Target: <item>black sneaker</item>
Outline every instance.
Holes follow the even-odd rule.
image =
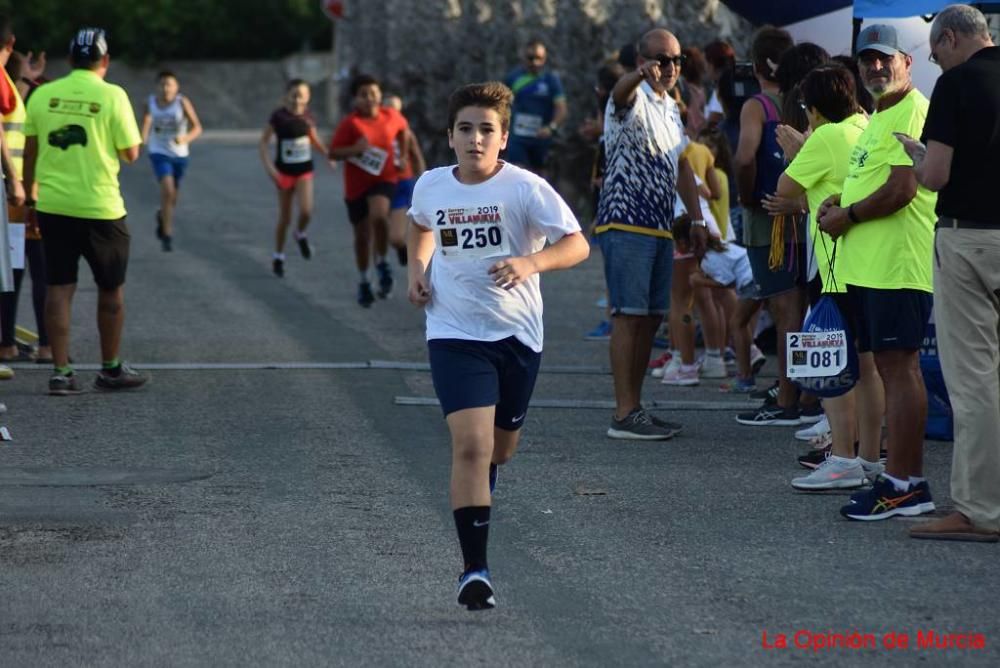
[[[114,373],[110,370],[102,369],[97,376],[94,384],[97,389],[108,391],[115,391],[136,389],[146,384],[149,380],[149,376],[133,369],[125,362],[121,362],[116,373]]]
[[[758,390],[749,394],[749,399],[759,400],[763,400],[765,405],[772,405],[776,404],[779,390],[779,382],[775,381],[773,385],[765,389]]]
[[[374,303],[375,299],[371,286],[372,285],[368,282],[359,283],[357,301],[363,307],[368,308]]]
[[[382,262],[377,265],[376,269],[378,276],[379,289],[377,294],[380,299],[386,299],[391,293],[393,288],[394,282],[390,265],[386,262]]]
[[[156,215],[156,235],[157,239],[162,240],[163,238],[163,227],[162,214],[161,210],[157,210]]]
[[[311,259],[312,255],[312,248],[310,242],[306,236],[302,236],[297,238],[297,243],[301,254],[303,258],[307,260]]]
[[[284,260],[275,258],[273,261],[272,266],[273,273],[278,277],[284,277]]]
[[[48,385],[48,394],[56,396],[62,396],[77,395],[84,392],[76,374],[65,375],[57,373],[50,377]]]
[[[680,423],[678,423],[658,418],[655,414],[647,412],[647,415],[654,425],[672,431],[676,435],[682,431],[683,427]]]
[[[823,416],[825,414],[821,404],[817,402],[816,404],[802,407],[799,408],[799,418],[801,424],[815,424],[822,420]]]
[[[676,432],[668,428],[656,425],[648,414],[642,408],[637,408],[620,421],[612,415],[612,421],[606,435],[611,438],[627,440],[667,440],[673,437]]]
[[[832,443],[826,447],[812,450],[805,455],[798,457],[797,460],[802,467],[813,470],[823,463],[832,454]]]
[[[172,237],[165,235],[161,235],[161,244],[163,252],[172,252]]]
[[[800,424],[799,416],[799,412],[797,408],[783,408],[776,405],[764,405],[755,411],[747,413],[739,414],[736,418],[737,422],[744,425],[759,426],[795,426]]]
[[[406,267],[408,263],[408,251],[406,245],[396,248],[398,259],[400,266]]]

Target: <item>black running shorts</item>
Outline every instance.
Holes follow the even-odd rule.
[[[372,186],[362,195],[354,199],[345,199],[348,212],[349,221],[355,226],[368,216],[368,198],[374,196],[381,196],[385,197],[391,201],[396,189],[396,184],[388,182],[381,182]]]
[[[81,256],[85,258],[91,269],[96,285],[103,290],[113,290],[124,284],[129,256],[130,236],[124,217],[116,220],[93,220],[40,212],[37,215],[42,234],[46,259],[48,284],[52,286],[74,284],[78,282],[78,264]]]

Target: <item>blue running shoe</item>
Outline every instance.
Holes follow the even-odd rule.
[[[927,481],[922,481],[911,488],[918,493],[917,501],[918,500],[921,513],[926,513],[933,512],[936,508],[932,498],[930,490]]]
[[[471,611],[493,609],[496,603],[488,569],[466,571],[460,578],[458,590],[458,603]]]
[[[891,481],[884,477],[879,477],[871,488],[852,495],[851,502],[840,509],[840,513],[845,517],[852,520],[871,521],[887,519],[896,516],[916,516],[930,511],[921,510],[920,493],[916,488],[911,488],[905,491],[899,491]]]
[[[609,340],[611,335],[611,323],[608,321],[601,321],[594,329],[588,332],[584,336],[585,340],[594,341],[602,341]]]
[[[357,301],[362,307],[369,308],[375,300],[370,283],[364,282],[359,284]]]
[[[493,494],[497,482],[498,476],[498,465],[491,463],[489,470],[489,487],[491,495]]]
[[[388,263],[383,261],[376,266],[376,270],[378,277],[379,288],[377,294],[380,299],[385,299],[391,294],[394,283],[391,267]]]

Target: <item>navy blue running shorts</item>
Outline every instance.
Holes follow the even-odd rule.
[[[434,387],[445,416],[464,409],[492,406],[496,406],[494,426],[509,431],[517,431],[522,427],[537,377],[541,356],[512,336],[496,342],[490,342],[454,339],[433,339],[428,342],[429,356]]]
[[[931,293],[913,289],[878,289],[847,285],[851,306],[851,316],[854,320],[859,352],[879,352],[893,350],[913,351],[921,348],[933,305],[933,298]]]

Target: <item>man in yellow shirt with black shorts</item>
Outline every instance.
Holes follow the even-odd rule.
[[[841,514],[851,520],[880,520],[898,515],[915,516],[935,510],[923,469],[923,443],[927,412],[927,397],[919,365],[919,354],[932,306],[932,253],[936,194],[918,185],[913,164],[894,135],[920,136],[930,103],[913,85],[910,70],[913,57],[900,50],[895,28],[877,24],[866,28],[859,36],[856,50],[863,84],[877,101],[876,111],[854,147],[842,193],[825,200],[818,213],[819,228],[838,240],[837,276],[847,287],[859,352],[872,352],[885,387],[888,453],[885,473],[868,489],[852,495],[850,503],[841,508]]]
[[[44,240],[49,286],[46,304],[46,322],[50,337],[55,371],[49,382],[50,395],[80,394],[83,389],[68,360],[71,304],[76,287],[79,258],[86,258],[98,287],[98,325],[103,366],[94,383],[101,391],[140,388],[149,378],[118,360],[124,317],[124,285],[131,238],[125,222],[126,212],[118,181],[119,161],[133,162],[138,158],[141,139],[130,101],[122,88],[104,81],[110,60],[105,32],[97,28],[80,29],[70,44],[71,74],[39,87],[30,98],[27,111],[24,182],[27,193],[33,193],[37,182],[37,213]]]

